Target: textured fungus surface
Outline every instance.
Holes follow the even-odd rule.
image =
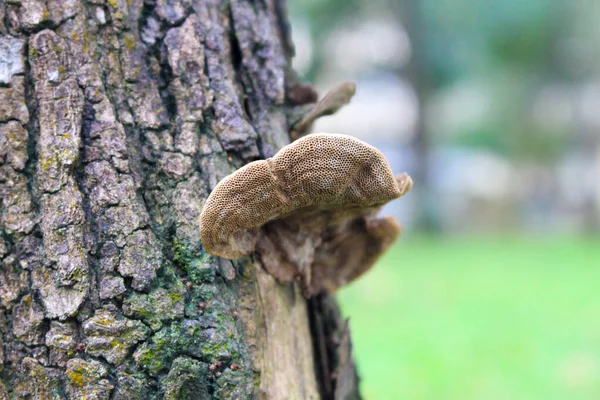
[[[377,219],[375,213],[382,205],[405,194],[413,183],[405,173],[395,178],[385,157],[374,147],[347,135],[322,133],[308,135],[283,148],[274,157],[248,164],[221,181],[209,196],[200,217],[201,241],[209,253],[227,258],[237,258],[257,250],[267,270],[283,283],[301,278],[306,294],[315,294],[324,290],[333,291],[367,270],[377,258],[396,238],[400,232],[400,226],[393,218]]]

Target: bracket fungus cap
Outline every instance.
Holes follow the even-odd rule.
[[[281,281],[290,281],[299,277],[309,281],[311,266],[326,248],[335,253],[342,248],[352,251],[348,244],[364,248],[360,263],[372,264],[379,255],[399,235],[400,227],[393,219],[377,219],[375,215],[378,209],[386,203],[403,195],[410,190],[413,181],[406,173],[394,177],[388,162],[380,151],[364,142],[347,135],[319,133],[308,135],[284,147],[272,158],[251,162],[220,181],[207,199],[200,216],[200,232],[202,243],[208,253],[230,259],[238,258],[258,250],[267,270]],[[290,265],[286,273],[277,265]],[[329,291],[337,284],[331,284]],[[363,265],[354,268],[363,269]]]

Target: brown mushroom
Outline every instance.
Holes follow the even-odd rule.
[[[331,292],[365,272],[396,238],[401,230],[399,224],[392,218],[377,219],[376,213],[384,204],[403,195],[411,188],[412,182],[408,175],[402,174],[395,178],[383,154],[374,147],[347,135],[322,133],[308,135],[281,149],[274,157],[250,163],[223,179],[214,189],[207,200],[200,216],[200,230],[202,243],[208,253],[230,259],[238,258],[256,251],[266,270],[281,282],[301,281],[307,296],[324,291]]]
[[[330,90],[311,110],[300,119],[293,124],[290,134],[291,140],[296,140],[309,133],[315,120],[323,116],[332,115],[345,105],[348,104],[356,92],[356,84],[353,82],[342,82]]]

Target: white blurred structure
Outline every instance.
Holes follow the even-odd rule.
[[[407,82],[392,74],[380,74],[371,78],[357,79],[357,90],[356,94],[350,103],[333,116],[319,119],[315,124],[315,131],[332,132],[342,132],[364,140],[388,141],[390,145],[407,144],[413,137],[418,116],[418,104],[416,96],[412,88]],[[335,82],[319,84],[320,93],[324,93],[327,87],[332,87]]]
[[[411,46],[407,33],[396,20],[387,16],[371,16],[371,18],[351,21],[345,26],[335,29],[328,35],[323,47],[323,52],[327,55],[326,59],[335,61],[327,64],[324,75],[335,74],[350,74],[355,76],[362,73],[369,73],[378,68],[388,68],[397,69],[407,64],[411,56]]]

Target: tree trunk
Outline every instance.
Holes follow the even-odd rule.
[[[286,94],[295,84],[289,61],[293,53],[283,0],[0,0],[0,330],[0,398],[55,399],[275,399],[358,398],[348,336],[332,298],[318,296],[307,304],[296,286],[281,287],[251,257],[231,262],[205,254],[199,239],[198,218],[203,202],[219,180],[250,160],[268,157],[289,141],[290,118],[302,107],[286,101]]]
[[[415,128],[415,134],[411,144],[415,154],[415,164],[411,176],[415,182],[412,195],[417,197],[415,204],[415,229],[432,235],[440,232],[440,219],[437,211],[438,207],[431,193],[433,193],[431,174],[430,168],[432,164],[431,150],[433,146],[429,129],[426,122],[428,110],[427,101],[431,91],[431,78],[425,54],[428,44],[426,40],[426,20],[423,9],[423,1],[413,0],[402,2],[391,0],[391,8],[395,10],[398,19],[402,21],[407,30],[411,42],[412,56],[410,62],[402,73],[410,80],[417,97],[419,114]]]

